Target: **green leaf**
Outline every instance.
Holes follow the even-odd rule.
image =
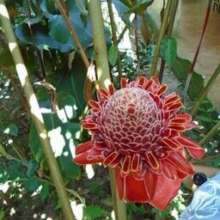
[[[83,219],[84,220],[94,220],[103,216],[104,216],[105,212],[105,210],[100,207],[95,205],[90,205],[92,206],[87,206],[84,208]]]
[[[80,167],[75,164],[74,165],[73,159],[69,151],[67,150],[66,149],[66,153],[69,153],[65,156],[66,155],[63,155],[59,157],[58,158],[59,163],[62,173],[65,177],[65,178],[70,180],[74,179],[78,179],[80,177],[81,173]]]
[[[49,184],[44,182],[42,184],[42,188],[40,192],[40,197],[42,200],[43,201],[44,201],[48,198],[49,194]]]
[[[81,13],[86,16],[87,14],[88,16],[88,11],[86,9],[86,4],[85,0],[75,0],[75,2]]]
[[[42,160],[43,154],[42,148],[38,135],[37,131],[33,123],[31,123],[30,131],[29,134],[29,138],[28,136],[29,140],[29,146],[31,150],[33,158],[38,162],[40,162]]]
[[[116,47],[113,45],[112,44],[108,52],[109,61],[112,66],[114,66],[116,64],[118,56],[118,52],[117,47]]]
[[[154,2],[151,0],[137,0],[135,5],[129,10],[130,13],[133,12],[140,14],[140,15],[144,13],[144,12],[147,8],[148,7]]]
[[[172,66],[176,59],[177,55],[177,44],[175,39],[170,37],[165,37],[162,41],[160,47],[160,54],[161,56],[166,62],[169,66],[170,67]]]
[[[62,43],[66,43],[68,42],[70,38],[70,34],[66,27],[66,25],[64,21],[62,16],[58,15],[52,16],[49,22],[49,26],[50,30],[49,32],[50,36],[51,36],[58,41]]]
[[[7,127],[6,127],[4,131],[3,132],[3,133],[8,135],[17,136],[18,132],[18,128],[16,124],[11,124]]]
[[[193,100],[197,98],[201,93],[201,92],[204,87],[204,80],[202,76],[202,75],[199,74],[194,72],[192,76],[188,91],[188,93],[191,99]]]
[[[41,184],[39,180],[37,178],[33,177],[34,178],[28,178],[28,179],[24,181],[24,185],[27,190],[31,192],[35,191],[37,188],[38,190],[38,188]]]

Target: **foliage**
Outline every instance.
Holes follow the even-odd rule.
[[[80,120],[86,111],[86,104],[83,93],[86,76],[86,69],[81,60],[74,43],[61,15],[52,0],[37,0],[23,1],[19,0],[13,1],[9,0],[7,4],[12,19],[12,23],[21,48],[24,59],[30,73],[34,88],[37,95],[49,134],[51,143],[65,181],[65,186],[70,196],[71,200],[83,205],[82,211],[84,220],[103,219],[110,219],[112,209],[111,198],[108,180],[107,171],[99,166],[81,168],[72,163],[72,159],[75,145],[88,138],[89,134],[80,129]],[[24,219],[32,219],[34,212],[39,220],[43,209],[47,216],[56,219],[62,219],[54,187],[49,176],[48,169],[36,131],[29,117],[29,110],[16,77],[12,59],[7,47],[7,40],[1,30],[0,35],[1,46],[0,51],[0,180],[0,219],[8,219],[11,208],[15,207],[15,214],[11,215],[15,219],[19,216]],[[160,57],[166,61],[169,78],[175,76],[177,82],[176,88],[182,93],[191,62],[178,56],[177,51],[178,46],[175,38],[165,36],[160,47]],[[93,60],[94,52],[92,42],[92,33],[87,8],[86,1],[65,0],[70,19],[89,58]],[[148,74],[155,44],[153,38],[148,45],[140,38],[137,46],[139,51],[138,58],[121,50],[123,76],[124,75],[131,79],[140,74]],[[200,126],[188,134],[199,142],[207,133],[219,120],[219,114],[207,97],[201,105],[195,118]],[[139,18],[144,15],[148,20],[152,19],[148,12],[152,0],[133,1],[121,0],[113,0],[116,9],[124,23],[128,25],[131,36],[134,27],[129,18],[132,13],[136,13]],[[179,207],[182,201],[177,200],[162,214],[147,205],[128,204],[128,215],[130,219],[172,219],[171,211],[175,209],[179,211]],[[191,80],[185,105],[186,109],[189,111],[204,87],[205,82],[201,74],[194,72]],[[220,165],[220,159],[217,155],[220,142],[220,135],[218,132],[205,146],[207,150],[207,155],[215,158],[206,162],[206,164],[217,167]],[[113,79],[115,86],[119,84],[116,65],[117,61],[117,50],[110,42],[110,32],[106,26],[106,39],[108,46],[109,63],[112,69]],[[155,27],[149,27],[150,31],[155,32]],[[95,173],[91,178],[88,170]],[[48,89],[48,85],[54,87],[55,90]],[[151,21],[149,25],[154,26],[155,22]],[[184,192],[191,193],[183,188]],[[136,71],[139,64],[140,70]],[[4,192],[2,188],[8,188]],[[187,198],[183,203],[187,204]]]

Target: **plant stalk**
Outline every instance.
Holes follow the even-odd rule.
[[[207,84],[201,93],[201,94],[198,99],[195,103],[192,109],[192,113],[191,111],[192,116],[195,116],[197,112],[199,107],[203,100],[207,95],[214,83],[217,77],[219,76],[220,72],[220,64],[219,64],[215,71],[210,78]]]
[[[110,74],[108,62],[107,51],[104,34],[104,23],[102,15],[101,6],[101,4],[99,0],[88,0],[89,15],[90,15],[92,26],[93,34],[94,48],[95,52],[98,80],[99,86],[106,88],[107,88],[110,83]],[[115,173],[113,169],[109,168],[109,172],[111,184],[111,187],[113,203],[116,219],[117,220],[125,220],[127,219],[126,210],[125,204],[120,200],[118,195],[116,186]]]
[[[220,127],[220,121],[206,134],[200,142],[200,145],[204,145],[206,143],[219,131]]]
[[[109,13],[110,21],[112,33],[112,41],[115,48],[117,52],[117,67],[119,75],[119,81],[122,75],[122,67],[120,54],[118,46],[118,41],[116,32],[117,32],[114,16],[114,14],[112,6],[112,0],[107,0],[108,5],[108,9]]]
[[[172,5],[172,0],[168,0],[164,15],[164,16],[159,33],[158,39],[157,41],[156,48],[155,48],[152,62],[150,74],[151,76],[156,75],[158,75],[157,70],[157,66],[159,58],[160,50],[160,45],[163,38],[166,32],[168,25],[169,19],[170,9]]]
[[[169,22],[166,35],[169,36],[173,35],[172,34],[175,21],[176,15],[177,9],[178,11],[179,0],[173,0],[172,5],[170,11]],[[163,74],[165,67],[166,61],[163,59],[162,59],[160,67],[159,78],[159,79],[161,83],[163,78]]]
[[[64,183],[61,175],[59,169],[58,165],[51,147],[49,142],[48,133],[45,126],[43,118],[37,98],[33,90],[26,66],[25,65],[18,45],[11,25],[8,11],[5,5],[4,0],[0,0],[0,18],[6,37],[7,37],[9,49],[11,53],[16,67],[17,75],[21,84],[23,91],[25,95],[30,108],[30,113],[33,121],[36,127],[40,140],[49,168],[52,179],[56,188],[57,193],[63,212],[64,216],[66,220],[71,220],[75,219],[69,201],[68,197],[66,193]]]

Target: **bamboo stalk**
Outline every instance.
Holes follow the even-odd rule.
[[[9,49],[11,53],[16,67],[17,75],[21,84],[23,91],[25,95],[30,108],[30,113],[33,121],[36,127],[40,140],[49,168],[52,179],[56,188],[57,194],[60,201],[64,216],[66,220],[71,220],[75,219],[70,206],[69,200],[66,193],[62,177],[59,171],[59,168],[53,152],[49,142],[48,135],[41,112],[36,96],[33,90],[27,69],[25,65],[18,45],[10,22],[10,18],[7,9],[5,5],[4,0],[0,0],[0,18],[6,37],[7,37]]]
[[[158,39],[157,41],[156,48],[155,48],[152,62],[150,74],[151,76],[156,75],[158,75],[157,70],[157,66],[159,58],[160,50],[160,45],[166,31],[168,25],[170,9],[172,5],[172,0],[168,0],[164,15],[164,16],[159,33]]]
[[[104,35],[104,24],[101,9],[101,4],[99,0],[88,0],[88,4],[89,12],[92,24],[93,36],[94,46],[96,58],[97,71],[99,86],[107,88],[110,82],[110,73],[108,64],[107,51]],[[111,185],[113,203],[116,219],[117,220],[126,220],[127,218],[126,213],[126,209],[125,205],[119,198],[118,194],[116,190],[116,185],[115,174],[113,169],[109,169],[109,170]]]
[[[109,13],[111,27],[112,33],[112,40],[113,44],[117,51],[117,67],[119,75],[119,80],[120,80],[122,73],[122,67],[120,54],[118,46],[118,41],[116,31],[117,33],[117,31],[115,23],[114,15],[112,5],[112,0],[107,0]]]
[[[191,111],[192,116],[195,116],[197,112],[199,107],[203,100],[207,95],[215,81],[218,76],[219,76],[220,72],[220,64],[219,64],[215,71],[210,78],[207,84],[204,89],[203,89],[201,94],[198,99],[195,103],[192,109],[192,113]]]

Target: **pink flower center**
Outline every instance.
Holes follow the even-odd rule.
[[[117,91],[111,96],[101,110],[100,121],[98,122],[101,129],[101,134],[109,147],[111,147],[123,154],[127,154],[129,152],[137,152],[149,150],[156,146],[156,144],[160,136],[160,132],[162,125],[161,109],[160,110],[148,91],[137,87],[133,87],[131,88],[124,88]]]

